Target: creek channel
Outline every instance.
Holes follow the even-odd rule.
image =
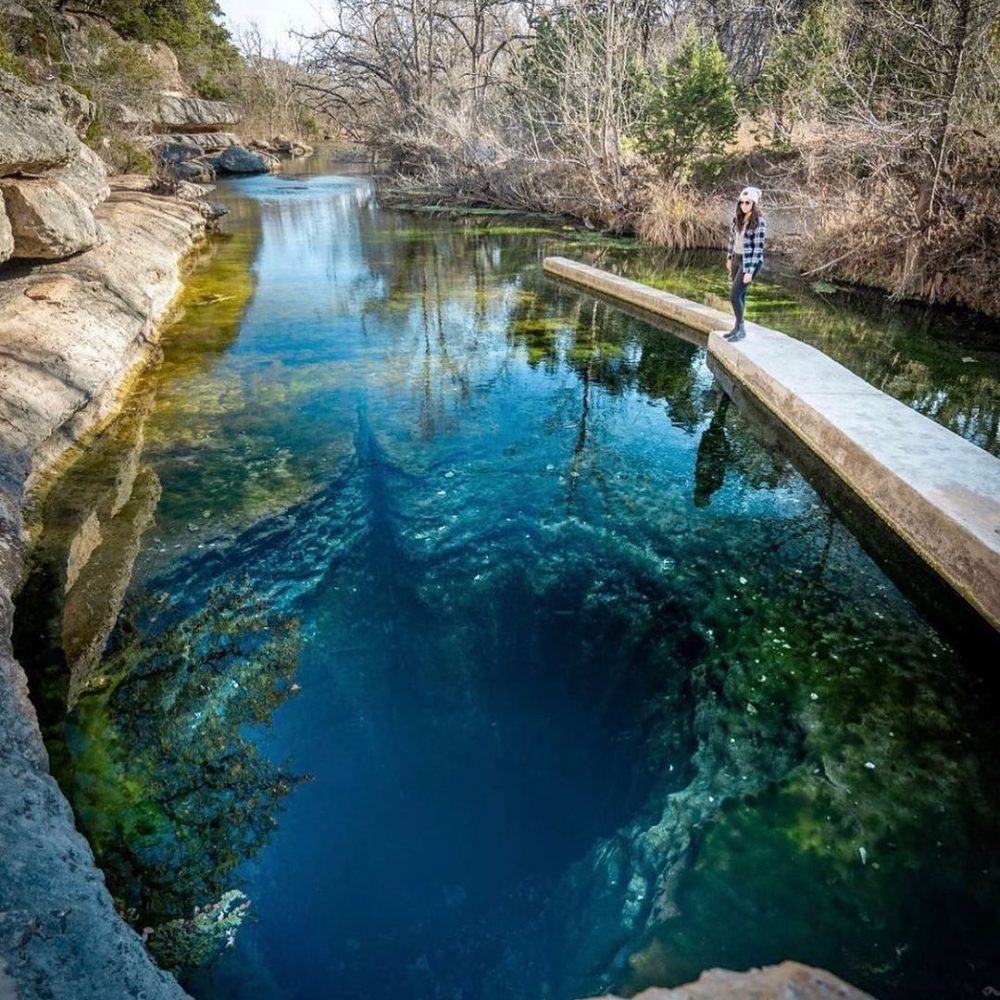
[[[717,259],[667,258],[574,233],[486,218],[430,219],[381,209],[364,178],[338,174],[317,157],[282,174],[230,182],[218,194],[232,211],[212,252],[192,269],[180,316],[163,334],[164,357],[140,379],[121,416],[75,463],[35,512],[36,547],[18,603],[15,635],[57,774],[122,911],[196,998],[568,998],[685,982],[713,965],[741,969],[791,958],[824,967],[880,997],[978,996],[1000,985],[1000,718],[995,662],[939,633],[903,595],[826,502],[714,383],[703,348],[542,277],[541,257],[557,252],[665,285],[687,297],[725,300],[725,277]],[[749,316],[818,344],[876,384],[997,453],[1000,355],[946,319],[916,315],[830,287],[762,281]]]

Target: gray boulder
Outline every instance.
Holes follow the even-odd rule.
[[[294,157],[304,156],[313,151],[313,149],[310,145],[296,141],[282,135],[279,135],[272,138],[271,145],[274,151]]]
[[[157,161],[159,174],[173,179],[198,183],[211,183],[215,178],[215,168],[202,157],[202,151],[196,144],[184,142],[169,142],[156,147],[154,151]]]
[[[169,171],[174,178],[199,184],[210,183],[215,180],[216,173],[212,166],[203,159],[196,158],[173,164]]]
[[[231,146],[240,144],[240,138],[231,132],[207,132],[205,133],[174,133],[167,136],[170,141],[194,147],[199,152],[221,151]]]
[[[162,165],[174,165],[199,156],[202,150],[196,145],[192,143],[170,141],[154,147],[153,152]]]
[[[276,157],[266,153],[252,152],[240,146],[232,146],[223,151],[218,158],[219,168],[225,172],[237,174],[257,174],[269,172],[277,167],[279,162]]]
[[[108,198],[110,194],[107,164],[92,150],[81,142],[77,155],[65,166],[46,174],[44,178],[62,181],[81,198],[89,208],[94,208],[98,204]]]
[[[194,202],[199,206],[208,206],[210,210],[214,212],[214,204],[201,200],[214,189],[214,185],[194,182],[180,181],[177,186],[175,194],[178,198],[185,201]],[[227,210],[223,209],[218,215],[225,215]]]
[[[41,178],[0,181],[14,242],[13,257],[33,259],[59,259],[89,249],[97,244],[99,236],[95,218],[84,198],[58,179]]]
[[[65,122],[66,110],[56,89],[30,87],[10,74],[0,71],[0,176],[22,173],[35,174],[64,165],[70,161],[76,153],[80,144],[76,134]]]
[[[82,137],[88,127],[93,121],[96,114],[96,105],[80,92],[71,87],[63,85],[53,85],[52,89],[62,108],[63,120]]]
[[[14,249],[14,244],[13,235],[10,224],[6,214],[2,192],[0,192],[0,262],[7,260],[13,255]]]

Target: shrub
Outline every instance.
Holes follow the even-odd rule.
[[[193,86],[193,90],[198,97],[207,100],[224,100],[230,96],[230,88],[227,87],[213,75],[201,77],[196,80]]]
[[[0,42],[0,70],[4,71],[26,82],[31,82],[30,77],[26,69],[22,60],[15,54],[11,52]]]
[[[161,73],[149,60],[138,43],[120,39],[113,32],[96,25],[89,25],[80,35],[77,40],[82,58],[78,58],[74,86],[94,100],[106,119],[115,117],[110,113],[115,106],[126,106],[142,117],[150,114],[162,81]]]
[[[735,91],[724,56],[714,39],[702,40],[693,27],[685,36],[678,54],[669,64],[661,64],[649,80],[649,96],[638,137],[639,149],[656,161],[665,176],[681,180],[686,179],[693,163],[698,157],[734,140],[738,123],[735,101]]]
[[[102,147],[101,151],[116,173],[126,173],[151,174],[153,162],[149,152],[138,145],[128,137],[117,133],[109,138],[106,146]]]
[[[795,29],[782,37],[766,60],[757,90],[761,104],[773,113],[772,142],[779,147],[788,143],[791,125],[821,112],[824,100],[835,90],[835,66],[842,47],[843,13],[835,6],[825,2],[807,9]]]

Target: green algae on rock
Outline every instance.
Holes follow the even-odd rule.
[[[231,889],[239,867],[266,843],[275,825],[274,811],[299,778],[265,758],[252,738],[252,727],[267,724],[275,708],[291,694],[298,645],[295,622],[271,614],[239,584],[211,592],[197,611],[162,605],[144,610],[147,625],[140,633],[120,624],[118,643],[65,719],[49,728],[53,771],[69,797],[120,908],[138,928],[153,927],[153,940],[167,941],[176,965],[197,964],[202,945],[197,937],[189,939],[194,951],[182,960],[180,927],[160,935],[159,928],[213,903]]]

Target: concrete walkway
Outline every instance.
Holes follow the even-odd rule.
[[[731,315],[564,258],[552,257],[542,263],[546,273],[707,333],[707,349],[735,382],[752,394],[879,515],[890,528],[995,629],[1000,631],[1000,460],[872,386],[818,350],[777,331],[747,322],[748,337],[735,345],[725,341],[720,333],[732,325]]]

